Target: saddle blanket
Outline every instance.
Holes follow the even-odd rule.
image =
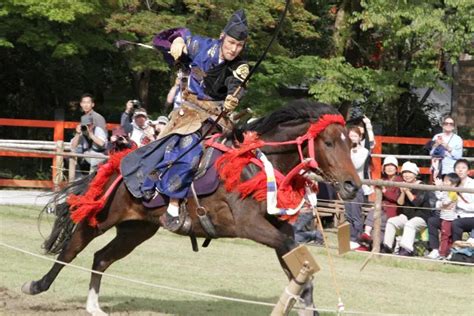
[[[218,175],[217,171],[214,166],[216,159],[222,155],[222,152],[214,149],[207,165],[207,169],[204,175],[196,180],[192,181],[197,195],[202,196],[208,195],[213,193],[217,190],[220,181]],[[168,204],[168,197],[159,193],[155,198],[149,201],[143,201],[143,205],[148,208],[157,208]],[[190,189],[188,197],[192,197],[192,193]]]

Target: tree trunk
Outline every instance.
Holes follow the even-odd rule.
[[[151,76],[150,70],[143,70],[145,71],[135,72],[133,74],[134,82],[136,91],[140,101],[142,102],[144,108],[146,109],[148,105],[149,97],[149,92],[150,74]]]

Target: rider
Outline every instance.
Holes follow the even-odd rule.
[[[157,191],[170,197],[169,205],[162,222],[170,229],[178,224],[179,206],[179,201],[187,196],[196,169],[202,152],[202,147],[197,145],[183,157],[179,156],[200,140],[199,130],[202,122],[214,115],[219,114],[223,107],[227,112],[233,111],[238,104],[239,100],[234,94],[249,72],[248,64],[240,56],[248,35],[247,21],[244,11],[240,9],[234,13],[218,39],[213,39],[192,35],[188,29],[182,28],[167,30],[156,35],[153,41],[154,46],[162,51],[166,60],[183,61],[189,68],[190,73],[186,90],[183,91],[183,105],[171,114],[171,120],[165,129],[160,133],[159,138],[172,134],[178,134],[183,135],[175,144],[174,148],[166,151],[163,161],[156,166],[156,174],[146,178],[142,186],[143,195],[145,199],[151,199]],[[170,167],[169,163],[174,161],[179,157],[179,161]]]

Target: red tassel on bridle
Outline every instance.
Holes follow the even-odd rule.
[[[304,171],[319,168],[315,156],[314,139],[331,124],[336,124],[345,125],[345,121],[341,115],[333,114],[325,114],[320,117],[317,122],[311,124],[306,133],[294,140],[279,142],[266,142],[258,138],[256,132],[250,132],[245,134],[243,143],[240,144],[238,148],[228,148],[223,150],[227,152],[216,161],[216,167],[227,191],[235,191],[239,192],[242,198],[252,195],[257,201],[264,201],[266,198],[266,174],[262,171],[258,172],[252,179],[242,182],[240,178],[243,170],[248,164],[253,163],[263,169],[262,162],[255,157],[254,150],[266,146],[280,146],[293,144],[297,145],[300,158],[300,163],[285,176],[276,169],[275,173],[278,190],[278,199],[277,206],[283,208],[294,208],[299,204],[305,193],[304,188],[306,181],[300,174],[300,171]],[[302,145],[308,141],[308,150],[309,158],[304,158]],[[222,150],[222,144],[218,144],[213,141],[214,138],[206,143],[208,146],[212,146]],[[295,219],[295,215],[290,220]]]

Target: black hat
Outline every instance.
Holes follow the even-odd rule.
[[[228,35],[237,40],[242,41],[246,39],[248,35],[248,29],[247,20],[243,9],[239,9],[232,15],[224,29],[224,33]]]

